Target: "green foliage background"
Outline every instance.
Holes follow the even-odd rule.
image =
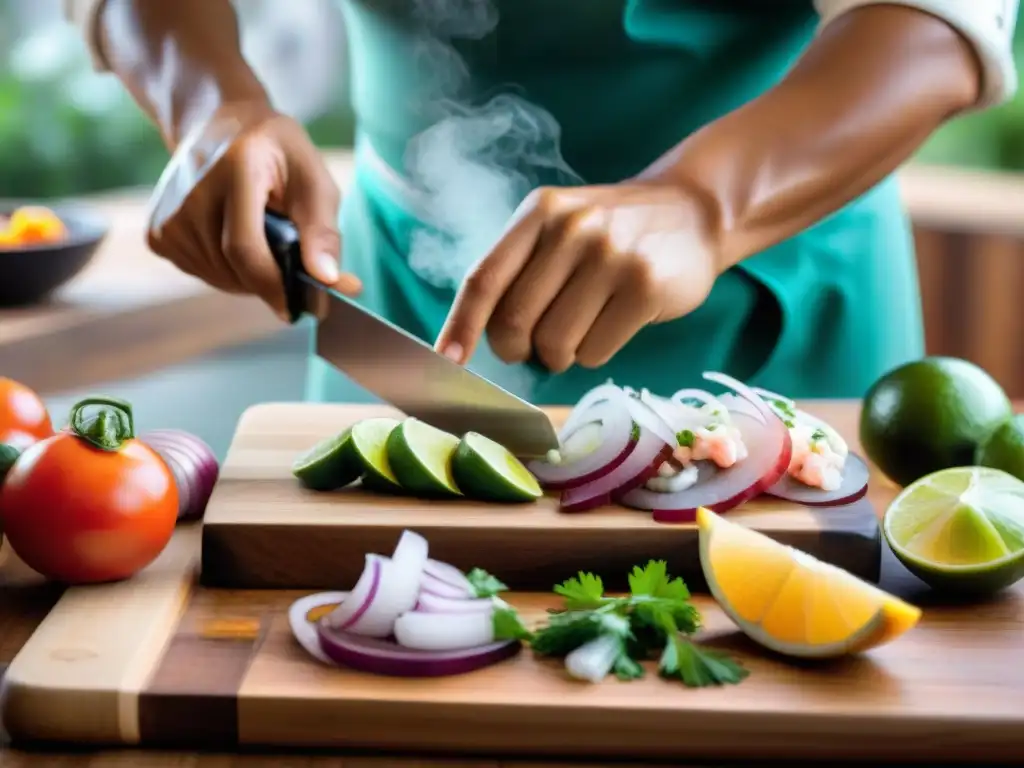
[[[100,108],[75,91],[89,81],[81,57],[72,57],[66,65],[44,78],[26,78],[7,62],[0,61],[0,198],[53,198],[153,183],[168,156],[156,132],[123,92],[108,93]],[[942,129],[921,151],[918,160],[934,163],[1016,171],[1024,171],[1024,89],[1013,102],[997,109],[962,117]],[[308,125],[315,141],[322,146],[345,146],[351,142],[354,121],[347,105],[340,103]],[[1019,24],[1017,37],[1018,61],[1024,62],[1024,32]],[[0,5],[0,43],[3,43],[3,13]]]

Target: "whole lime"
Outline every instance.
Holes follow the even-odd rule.
[[[904,486],[933,472],[952,467],[973,465],[980,446],[1012,416],[1010,401],[998,383],[981,368],[965,360],[946,357],[928,357],[901,366],[885,374],[869,390],[864,401],[860,421],[860,441],[868,457],[893,481]]]
[[[1000,426],[979,448],[975,460],[978,465],[1002,470],[1024,481],[1024,414],[1019,414]]]

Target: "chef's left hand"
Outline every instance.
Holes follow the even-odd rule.
[[[654,180],[624,182],[617,185],[538,189],[523,201],[497,245],[475,266],[462,285],[435,348],[460,363],[468,362],[484,332],[496,356],[508,363],[524,362],[534,356],[553,372],[563,372],[575,363],[590,368],[602,366],[645,325],[672,320],[693,311],[707,298],[719,270],[714,250],[706,237],[708,215],[694,195],[677,185]]]

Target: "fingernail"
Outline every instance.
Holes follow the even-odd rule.
[[[336,258],[326,253],[317,256],[317,261],[321,271],[323,280],[328,283],[334,283],[340,278],[340,272]]]
[[[462,345],[456,342],[449,342],[444,348],[442,354],[449,359],[457,363],[461,363],[464,352]]]

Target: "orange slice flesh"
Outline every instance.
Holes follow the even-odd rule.
[[[701,563],[710,591],[723,610],[751,639],[779,653],[806,658],[826,658],[864,651],[895,639],[913,627],[920,618],[921,610],[840,569],[701,508],[698,512]]]

